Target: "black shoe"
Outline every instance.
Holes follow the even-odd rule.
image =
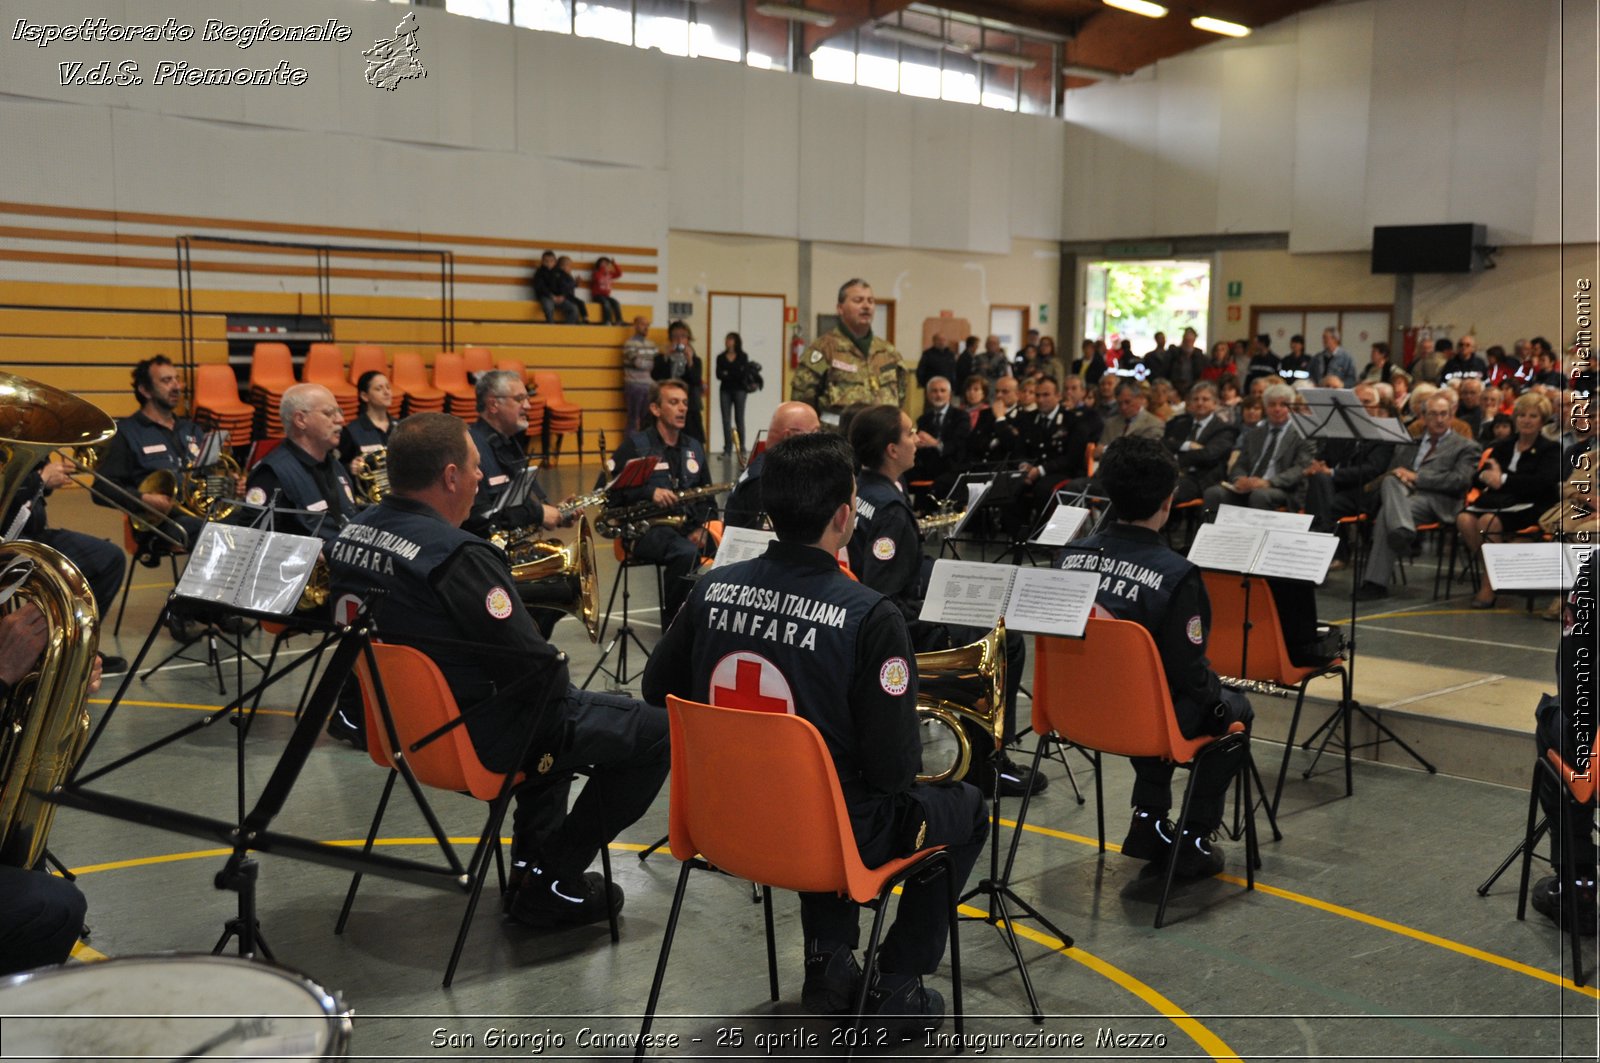
[[[190,642],[199,638],[205,632],[205,625],[196,620],[190,618],[171,615],[168,620],[168,629],[173,638],[181,642]]]
[[[1545,916],[1562,929],[1567,928],[1564,919],[1569,915],[1574,915],[1579,932],[1588,936],[1596,933],[1596,889],[1593,881],[1579,883],[1576,893],[1576,905],[1563,905],[1560,879],[1556,876],[1548,876],[1535,883],[1530,893],[1530,900],[1534,909]]]
[[[340,742],[344,743],[361,752],[366,752],[368,748],[363,727],[351,721],[342,709],[336,708],[330,718],[326,729],[329,736]]]
[[[1211,843],[1210,837],[1214,830],[1197,831],[1192,828],[1184,828],[1176,853],[1175,876],[1183,878],[1204,878],[1213,876],[1221,872],[1224,866],[1224,854],[1221,848]]]
[[[256,622],[248,618],[234,615],[220,616],[216,621],[216,626],[222,631],[237,636],[246,636],[256,629]]]
[[[1027,794],[1039,794],[1048,788],[1048,778],[1041,772],[1035,772],[1030,768],[1025,768],[1016,764],[1007,756],[1002,756],[999,777],[1001,795],[1011,797],[1018,797]]]
[[[895,974],[879,971],[868,994],[864,1019],[869,1040],[878,1029],[884,1030],[888,1038],[885,1048],[896,1048],[903,1039],[910,1039],[921,1044],[925,1031],[938,1029],[944,1021],[944,1003],[941,994],[923,986],[920,975]]]
[[[850,948],[844,945],[824,947],[821,942],[809,942],[805,962],[805,980],[802,992],[802,1003],[808,1013],[822,1015],[850,1014],[853,1009],[860,990],[862,971]]]
[[[130,663],[123,657],[107,654],[101,654],[101,665],[102,675],[108,676],[126,673]]]
[[[1371,581],[1367,581],[1362,583],[1355,596],[1360,601],[1367,601],[1383,599],[1388,597],[1390,592],[1388,587]]]
[[[1311,643],[1289,647],[1289,655],[1292,663],[1299,667],[1320,667],[1343,655],[1345,647],[1342,632],[1337,628],[1326,629],[1319,627],[1317,639]]]
[[[1135,809],[1128,833],[1122,844],[1122,854],[1137,859],[1149,861],[1165,860],[1170,854],[1176,831],[1174,824],[1164,816],[1155,811],[1144,809]]]
[[[612,883],[608,894],[603,876],[597,872],[587,872],[577,879],[553,881],[539,869],[531,869],[512,902],[510,912],[512,918],[527,925],[542,928],[574,927],[607,920],[612,913],[621,911],[624,901],[623,889]]]

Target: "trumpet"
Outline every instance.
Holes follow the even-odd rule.
[[[508,551],[513,579],[524,602],[556,608],[571,613],[583,623],[592,642],[598,642],[597,580],[593,552],[593,533],[587,517],[580,519],[578,538],[570,545],[554,540],[514,544]]]
[[[644,501],[630,505],[605,509],[597,518],[595,528],[605,538],[615,538],[622,534],[641,535],[648,527],[660,524],[682,525],[684,519],[682,515],[672,515],[672,511],[690,502],[730,490],[734,486],[734,482],[723,482],[679,492],[675,503],[659,505],[652,501]]]
[[[965,646],[914,655],[919,679],[916,711],[929,721],[950,729],[958,750],[953,763],[941,771],[916,776],[918,782],[931,783],[963,778],[971,765],[972,747],[963,718],[979,725],[984,733],[993,737],[996,749],[1003,744],[1006,680],[1005,627],[1001,620],[986,636]]]

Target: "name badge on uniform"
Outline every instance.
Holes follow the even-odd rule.
[[[367,454],[374,451],[385,450],[385,444],[369,444],[359,446],[359,452],[363,454]]]
[[[146,454],[156,454],[168,452],[168,445],[159,443],[144,446],[141,451]]]
[[[668,462],[661,460],[655,466],[655,471],[670,471],[670,466]]]
[[[855,364],[836,358],[831,360],[831,367],[844,372],[855,373],[859,370]]]
[[[505,483],[509,480],[509,476],[505,474],[502,474],[489,477],[487,482],[490,487],[496,487]]]
[[[305,508],[308,512],[319,512],[327,510],[329,506],[328,502],[324,499],[320,499],[307,505]]]

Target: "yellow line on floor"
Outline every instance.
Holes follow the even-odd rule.
[[[153,707],[195,711],[214,712],[224,707],[215,705],[124,699],[119,705],[142,707]],[[290,710],[273,710],[264,708],[256,710],[259,715],[294,717],[295,713]],[[98,705],[110,705],[110,699],[89,699],[87,703]]]
[[[1487,615],[1520,613],[1522,610],[1510,609],[1478,610],[1467,609],[1447,609],[1443,610],[1411,611],[1398,611],[1368,615],[1362,615],[1357,618],[1359,622],[1400,617],[1417,617],[1471,615]],[[1331,626],[1339,626],[1348,623],[1348,616],[1342,619],[1325,621]]]
[[[81,962],[86,963],[101,962],[110,958],[80,940],[74,945],[70,955]]]

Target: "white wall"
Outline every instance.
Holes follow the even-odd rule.
[[[1597,236],[1593,180],[1574,179],[1569,169],[1577,159],[1591,176],[1596,147],[1594,43],[1597,13],[1593,0],[1362,0],[1323,6],[1282,21],[1241,40],[1223,42],[1156,64],[1132,78],[1067,93],[1063,237],[1070,240],[1289,231],[1291,252],[1367,249],[1373,225],[1470,221],[1488,224],[1491,244],[1512,245],[1592,242]]]

